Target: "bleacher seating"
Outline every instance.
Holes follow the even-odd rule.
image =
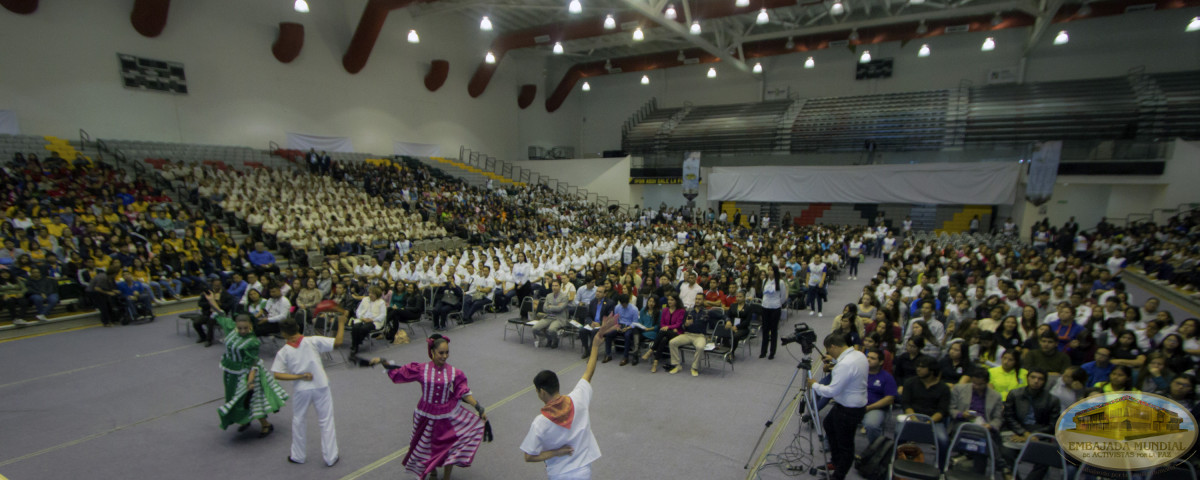
[[[1138,120],[1138,105],[1132,86],[1126,77],[1077,81],[1000,85],[971,88],[965,135],[965,144],[1026,142],[1056,139],[1068,140],[1085,139],[1109,140],[1133,137],[1136,133]]]
[[[628,152],[635,153],[645,153],[658,151],[657,139],[660,128],[677,113],[683,109],[679,108],[668,108],[666,109],[656,109],[649,114],[639,123],[635,125],[628,131],[623,140],[623,149]]]
[[[1197,81],[1197,72],[1180,72],[1167,74],[1152,75],[1151,77],[1161,90],[1165,98],[1165,109],[1161,113],[1155,124],[1160,129],[1159,136],[1169,138],[1178,137],[1190,140],[1200,139],[1200,81]]]
[[[664,150],[669,151],[742,152],[772,150],[776,140],[776,126],[780,117],[787,109],[791,100],[757,103],[694,107],[670,133],[666,140]]]
[[[867,142],[873,142],[877,150],[897,151],[914,150],[937,150],[942,148],[946,133],[946,115],[950,91],[946,90],[849,97],[820,98],[807,100],[792,127],[791,151],[796,152],[830,152],[863,151]]]

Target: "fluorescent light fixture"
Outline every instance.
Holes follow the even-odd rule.
[[[710,67],[708,70],[707,74],[707,78],[716,78],[717,74],[717,72],[714,67]]]
[[[750,5],[750,1],[748,0],[736,0],[735,2],[735,6],[738,7],[746,7]]]
[[[836,0],[832,5],[830,9],[832,15],[839,15],[843,14],[845,10],[844,6],[840,0]]]
[[[407,36],[407,42],[414,44],[418,44],[420,41],[418,33],[414,30],[410,30]]]
[[[1198,16],[1193,18],[1187,26],[1184,32],[1191,32],[1200,31],[1200,16]]]
[[[612,15],[608,14],[604,21],[604,28],[608,30],[615,29],[616,23]]]
[[[585,81],[582,86],[582,91],[586,92],[591,90],[590,84],[589,83]]]
[[[983,43],[980,50],[986,52],[995,50],[995,42],[993,37],[987,37]]]
[[[927,44],[923,44],[920,48],[918,53],[918,57],[926,57],[930,56],[931,51],[928,45]]]
[[[763,68],[761,64],[762,63],[757,63],[752,67],[752,72],[755,74],[760,74],[763,72]]]
[[[922,35],[927,33],[928,32],[928,28],[926,23],[924,19],[920,20],[916,30],[916,33]]]
[[[865,50],[861,56],[860,55],[859,63],[867,63],[871,61],[871,56],[869,52],[869,50]]]
[[[690,34],[694,35],[698,35],[701,34],[701,26],[699,22],[697,21],[693,21],[691,25],[689,30]]]
[[[582,12],[582,6],[579,0],[571,0],[568,9],[571,14],[577,14]]]
[[[669,20],[675,20],[677,17],[677,13],[673,4],[668,4],[666,9],[664,13],[664,17]]]
[[[636,28],[632,35],[632,39],[635,41],[640,41],[644,40],[644,34],[640,26]]]
[[[494,64],[496,63],[496,59],[494,55],[491,51],[488,51],[485,56],[485,62],[488,64]]]
[[[762,25],[769,22],[769,18],[767,10],[764,8],[761,9],[756,18],[756,24]]]
[[[1055,38],[1053,44],[1056,45],[1063,45],[1069,43],[1069,36],[1066,30],[1059,32]]]
[[[641,79],[641,84],[644,85],[648,85],[650,82],[650,80],[648,76],[647,75],[643,75],[643,76]]]
[[[814,58],[810,56],[806,60],[804,66],[807,69],[811,69],[815,67],[815,63]]]
[[[563,54],[564,52],[563,46],[562,46],[561,42],[555,42],[555,43],[552,50],[554,54]]]
[[[310,10],[308,5],[305,0],[296,0],[294,3],[294,11],[302,13],[308,13]]]

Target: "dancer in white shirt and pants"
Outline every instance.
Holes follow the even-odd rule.
[[[325,464],[330,467],[338,462],[339,456],[334,423],[332,399],[327,376],[322,365],[321,353],[329,352],[342,344],[347,317],[344,313],[338,320],[337,334],[335,338],[316,336],[305,337],[299,334],[299,327],[293,320],[287,319],[279,324],[287,343],[276,355],[272,369],[276,380],[297,381],[293,395],[292,444],[288,462],[302,464],[306,462],[306,416],[310,405],[315,408],[321,430],[322,448]]]

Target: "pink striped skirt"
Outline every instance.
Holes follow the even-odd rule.
[[[422,479],[436,468],[448,465],[469,467],[482,441],[484,422],[477,414],[460,405],[449,413],[432,418],[419,410],[413,413],[414,428],[409,450],[404,460],[407,471]]]

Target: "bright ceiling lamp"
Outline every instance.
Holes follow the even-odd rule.
[[[631,38],[635,41],[640,41],[644,40],[644,34],[641,28],[637,27],[633,33]]]
[[[830,9],[832,15],[839,15],[843,14],[845,10],[844,6],[840,0],[835,0]]]
[[[296,0],[294,3],[294,11],[302,13],[308,13],[310,10],[308,5],[305,0]]]
[[[586,92],[591,90],[590,84],[589,83],[585,81],[582,86],[582,91]]]
[[[561,43],[562,42],[555,42],[555,43],[552,50],[554,54],[562,54],[564,53],[564,49]]]
[[[925,0],[909,0],[909,4],[912,5],[920,5],[925,3]]]
[[[931,53],[931,51],[928,45],[927,44],[923,44],[920,48],[918,53],[918,57],[929,57]]]
[[[690,34],[697,35],[701,34],[701,24],[697,21],[693,21],[689,29]]]
[[[869,52],[869,50],[865,50],[861,56],[860,55],[859,63],[869,63],[871,60],[871,56]]]
[[[1187,32],[1191,32],[1200,31],[1200,16],[1198,16],[1193,18],[1187,26],[1185,30]]]
[[[480,23],[480,30],[485,31],[493,31],[493,26],[488,16],[483,16]]]
[[[616,28],[616,24],[615,20],[611,14],[608,14],[605,19],[603,25],[606,30],[611,30]]]
[[[707,78],[716,78],[717,74],[717,72],[714,67],[710,67],[708,70],[707,74]]]
[[[1069,43],[1069,36],[1066,30],[1059,32],[1055,38],[1053,42],[1054,45],[1063,45]]]
[[[814,58],[810,56],[806,60],[804,66],[807,69],[811,69],[815,67],[815,62]]]
[[[641,79],[641,84],[644,85],[648,85],[650,82],[650,80],[648,76],[647,75],[643,75],[643,76]]]
[[[568,9],[571,14],[577,14],[582,12],[582,6],[579,0],[571,0]]]
[[[983,43],[980,50],[986,52],[995,50],[995,42],[993,37],[987,37]]]
[[[736,0],[735,2],[735,6],[738,7],[746,7],[750,5],[750,1],[748,0]]]
[[[752,72],[755,74],[760,74],[763,72],[763,68],[761,64],[762,63],[757,63],[752,67]]]
[[[420,41],[418,34],[415,30],[410,30],[407,36],[407,42],[414,44],[418,44]]]
[[[494,55],[491,51],[488,51],[485,56],[485,62],[488,64],[494,64],[496,63],[496,59]]]
[[[769,23],[769,18],[767,10],[764,8],[761,9],[756,18],[756,24],[762,25]]]
[[[677,13],[673,4],[668,4],[666,9],[664,13],[664,17],[669,20],[675,20],[677,17]]]

